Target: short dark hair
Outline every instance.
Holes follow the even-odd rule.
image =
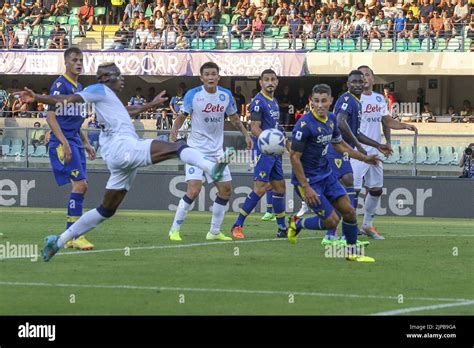
[[[200,69],[200,74],[202,75],[204,70],[207,69],[217,69],[218,73],[220,71],[219,67],[216,63],[212,62],[207,62],[203,64]]]
[[[274,74],[275,76],[277,75],[275,71],[272,69],[266,69],[263,71],[262,72],[260,76],[260,79],[263,79],[263,76],[266,74]]]
[[[368,66],[366,65],[362,65],[358,67],[357,70],[359,70],[363,68],[368,69],[369,69],[373,76],[374,74],[373,70]]]
[[[329,95],[330,97],[332,94],[331,88],[329,85],[325,84],[316,84],[312,89],[312,95],[317,94],[321,94],[325,93]]]
[[[64,59],[67,59],[70,55],[75,54],[82,54],[81,48],[74,46],[65,50],[64,55]]]
[[[363,73],[359,70],[353,70],[349,73],[348,78],[350,78],[350,77],[355,75],[359,75],[363,76]]]

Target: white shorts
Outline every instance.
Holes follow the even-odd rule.
[[[208,183],[212,183],[213,181],[209,174],[205,173],[203,170],[198,167],[187,164],[185,166],[185,181],[187,182],[191,180],[202,180],[204,183],[206,179]],[[228,182],[232,180],[231,174],[230,171],[229,166],[226,166],[225,171],[224,169],[223,175],[219,182]]]
[[[371,165],[361,161],[351,158],[351,165],[353,170],[354,184],[354,188],[357,190],[361,190],[363,185],[369,188],[383,188],[383,167],[381,163],[377,165]]]
[[[104,158],[111,174],[107,183],[106,189],[117,190],[129,190],[133,182],[139,167],[147,166],[152,164],[151,155],[151,145],[154,139],[137,139],[130,137],[124,137],[106,146],[110,149],[108,154]]]

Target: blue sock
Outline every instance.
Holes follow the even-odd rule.
[[[343,233],[346,238],[347,242],[349,245],[353,244],[355,245],[357,241],[357,236],[358,230],[357,225],[357,221],[350,223],[343,220],[342,223],[342,229]]]
[[[326,229],[323,222],[320,217],[316,215],[312,217],[299,219],[296,223],[297,228],[299,229],[304,228],[302,229],[318,230],[322,230]]]
[[[66,227],[67,229],[82,216],[83,208],[84,194],[82,193],[76,193],[72,192],[70,195],[68,203],[67,214],[67,222]]]
[[[286,194],[282,193],[273,192],[273,196],[272,196],[275,215],[276,217],[276,221],[279,228],[284,230],[287,228],[285,220],[285,195]]]
[[[273,192],[270,188],[270,190],[267,190],[266,194],[267,206],[267,213],[273,213],[273,202],[272,195],[273,197]]]
[[[346,187],[346,191],[349,198],[352,206],[357,210],[358,201],[356,192],[354,188],[355,187]]]
[[[234,225],[243,226],[244,222],[246,218],[252,211],[256,206],[261,198],[261,197],[257,195],[253,190],[248,196],[245,201],[241,209],[240,208],[240,213],[237,219],[234,224]]]

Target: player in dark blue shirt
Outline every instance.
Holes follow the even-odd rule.
[[[87,136],[80,130],[86,116],[85,103],[69,104],[63,104],[51,105],[47,114],[47,122],[52,131],[49,148],[49,156],[52,168],[57,184],[61,186],[71,183],[72,187],[68,202],[67,213],[67,229],[81,217],[84,198],[87,188],[86,159],[84,149],[88,152],[90,158],[95,160],[95,150],[90,144]],[[55,80],[50,90],[50,95],[69,95],[81,91],[83,86],[77,81],[83,67],[83,56],[80,49],[73,47],[64,51],[64,57],[66,72]],[[65,246],[86,250],[91,250],[94,246],[83,236],[71,242]]]
[[[356,248],[357,238],[357,223],[355,210],[350,201],[344,188],[332,172],[328,157],[328,150],[332,143],[335,150],[341,153],[346,153],[356,159],[375,165],[379,160],[376,155],[369,156],[353,149],[344,141],[339,129],[337,120],[333,113],[328,112],[329,108],[332,103],[331,90],[328,85],[320,84],[313,87],[310,101],[312,110],[299,119],[293,130],[290,156],[292,167],[292,182],[297,193],[317,215],[310,218],[299,218],[295,215],[289,219],[288,238],[293,245],[301,229],[325,230],[336,227],[339,222],[340,218],[335,209],[339,212],[343,219],[342,229],[347,241],[348,249],[347,260],[363,262],[374,262],[372,258],[361,255]]]
[[[266,192],[270,182],[272,189],[272,202],[278,228],[277,237],[284,238],[287,236],[287,229],[285,221],[285,192],[286,188],[283,174],[282,159],[282,155],[276,156],[262,154],[258,146],[258,138],[261,132],[266,129],[277,128],[283,131],[278,123],[279,119],[279,107],[278,103],[274,97],[274,93],[278,85],[278,78],[275,72],[270,69],[262,71],[259,81],[261,88],[261,92],[257,94],[250,104],[249,110],[251,114],[251,131],[254,138],[254,152],[256,163],[254,169],[254,190],[249,194],[240,210],[240,213],[232,228],[232,233],[234,238],[244,238],[243,229],[243,225],[246,218],[252,211]]]
[[[365,81],[363,73],[357,69],[350,72],[347,80],[348,92],[343,93],[337,100],[333,111],[336,116],[343,140],[350,146],[365,154],[367,154],[361,143],[377,148],[379,151],[388,156],[392,151],[389,145],[381,144],[366,136],[360,132],[360,118],[362,114],[362,106],[360,102],[360,98],[363,91]],[[350,156],[346,153],[340,153],[331,146],[329,146],[328,157],[333,173],[344,185],[354,208],[357,209],[357,196],[354,187],[353,171],[350,162]],[[336,239],[336,228],[328,230],[321,244],[332,244]]]

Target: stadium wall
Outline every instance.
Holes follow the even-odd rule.
[[[386,177],[384,191],[377,215],[464,218],[473,218],[474,181],[468,179],[425,177]],[[7,206],[53,208],[65,208],[70,188],[66,186],[59,188],[55,184],[52,173],[48,170],[0,170],[0,207]],[[132,188],[121,207],[128,209],[161,210],[176,210],[178,202],[186,190],[183,173],[157,172],[139,172]],[[89,176],[89,188],[85,203],[85,208],[94,208],[101,202],[108,175],[107,171],[90,171]],[[236,213],[250,191],[253,184],[251,174],[233,174],[233,194],[228,208]],[[193,210],[209,211],[216,193],[215,187],[205,186],[194,204]],[[299,209],[300,201],[294,192],[289,180],[287,179],[287,198],[286,211],[291,212]],[[363,211],[363,194],[359,199],[359,212]],[[256,211],[265,211],[265,198]]]

